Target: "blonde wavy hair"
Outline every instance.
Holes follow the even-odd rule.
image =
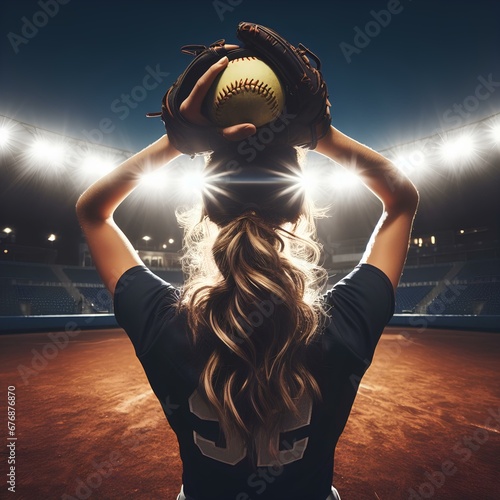
[[[214,344],[199,380],[199,392],[214,409],[227,443],[236,433],[243,439],[251,456],[255,456],[257,435],[264,436],[270,456],[277,460],[279,455],[276,436],[282,427],[286,413],[299,414],[298,402],[305,395],[315,400],[322,399],[318,383],[306,365],[305,351],[321,327],[325,315],[321,303],[321,293],[327,279],[327,272],[319,265],[321,246],[316,240],[315,216],[321,215],[305,197],[297,182],[300,172],[300,148],[268,146],[250,162],[238,162],[238,152],[232,149],[212,154],[208,159],[205,170],[207,182],[201,206],[177,212],[178,220],[185,231],[182,263],[186,278],[178,308],[186,311],[194,344],[207,335]]]

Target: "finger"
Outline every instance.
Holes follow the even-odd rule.
[[[225,139],[232,141],[237,141],[242,140],[256,133],[256,128],[254,124],[248,123],[242,123],[244,124],[239,124],[222,129],[222,134]]]
[[[214,64],[200,77],[187,99],[186,99],[188,107],[197,110],[201,109],[204,98],[210,87],[221,71],[228,65],[228,57],[226,55]]]

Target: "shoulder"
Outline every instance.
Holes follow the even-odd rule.
[[[324,301],[330,318],[325,333],[343,343],[361,359],[371,359],[376,345],[384,328],[394,313],[395,300],[393,287],[388,277],[378,268],[366,263],[362,263],[340,281],[324,295]]]
[[[329,290],[323,295],[324,301],[330,304],[339,296],[348,294],[354,300],[358,295],[360,299],[368,297],[375,301],[383,301],[394,302],[394,291],[391,282],[386,274],[378,268],[368,263],[361,263],[355,267],[352,271],[339,281]],[[381,291],[381,295],[376,294]]]
[[[159,277],[143,265],[138,265],[127,270],[118,280],[114,295],[114,304],[115,316],[118,323],[126,332],[132,341],[138,354],[144,352],[154,337],[159,327],[174,316],[180,295],[180,290],[172,284]]]

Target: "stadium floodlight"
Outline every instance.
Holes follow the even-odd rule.
[[[10,129],[6,126],[5,125],[1,127],[0,128],[0,147],[1,149],[5,149],[9,147],[11,138],[11,133]]]
[[[10,234],[14,231],[9,227],[5,227],[3,230],[3,232],[7,234]]]
[[[52,142],[43,138],[37,138],[35,141],[29,151],[31,159],[39,163],[43,163],[51,165],[60,165],[63,161],[66,155],[66,148],[61,142]]]
[[[461,162],[470,158],[475,152],[475,144],[474,137],[469,133],[464,133],[459,136],[454,138],[445,140],[441,146],[441,154],[444,161],[451,162]]]
[[[49,235],[47,239],[49,240],[47,241],[53,242],[57,239],[56,235],[52,233],[52,234]]]
[[[500,122],[496,123],[491,127],[491,128],[490,132],[494,142],[496,143],[494,144],[500,145]]]

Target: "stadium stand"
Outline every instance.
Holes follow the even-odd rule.
[[[469,261],[465,263],[462,269],[455,278],[456,280],[469,282],[480,281],[500,281],[500,260],[496,259],[488,259],[490,260]]]
[[[399,287],[396,291],[396,298],[395,313],[414,313],[417,305],[430,293],[433,288],[433,285],[415,285],[417,286]]]
[[[102,286],[79,286],[77,287],[79,291],[85,299],[88,305],[92,308],[93,312],[98,313],[108,313],[113,312],[113,301],[110,293]]]
[[[0,261],[0,277],[24,280],[28,280],[34,282],[59,282],[59,280],[52,270],[50,266],[44,264],[24,263]]]
[[[432,301],[427,308],[427,314],[433,314],[482,315],[500,315],[500,282],[490,282],[492,283],[452,284],[454,289],[451,294],[446,290]]]
[[[0,277],[0,316],[13,316],[22,315],[22,313],[16,287],[12,286],[10,279],[2,277]]]
[[[63,266],[14,262],[0,262],[0,316],[60,315],[71,315],[85,313],[113,313],[113,298],[105,288],[95,268],[87,268],[72,266]],[[182,270],[165,270],[153,270],[161,278],[175,286],[180,286],[183,281]]]
[[[11,262],[0,262],[0,316],[61,315],[113,313],[112,298],[100,280],[95,268]],[[479,260],[473,261],[417,266],[407,266],[404,270],[400,285],[396,291],[395,314],[468,315],[480,316],[491,315],[500,315],[500,260]],[[182,270],[152,269],[158,276],[175,286],[180,286],[183,281]],[[327,287],[331,287],[348,273],[351,269],[331,271]]]
[[[76,302],[67,292],[63,286],[25,285],[16,285],[20,305],[26,307],[26,312],[29,311],[29,315],[66,315],[77,314],[78,310]]]
[[[404,270],[401,279],[401,283],[412,283],[435,282],[440,280],[452,269],[452,264],[445,264],[443,265],[410,266],[404,268]]]

